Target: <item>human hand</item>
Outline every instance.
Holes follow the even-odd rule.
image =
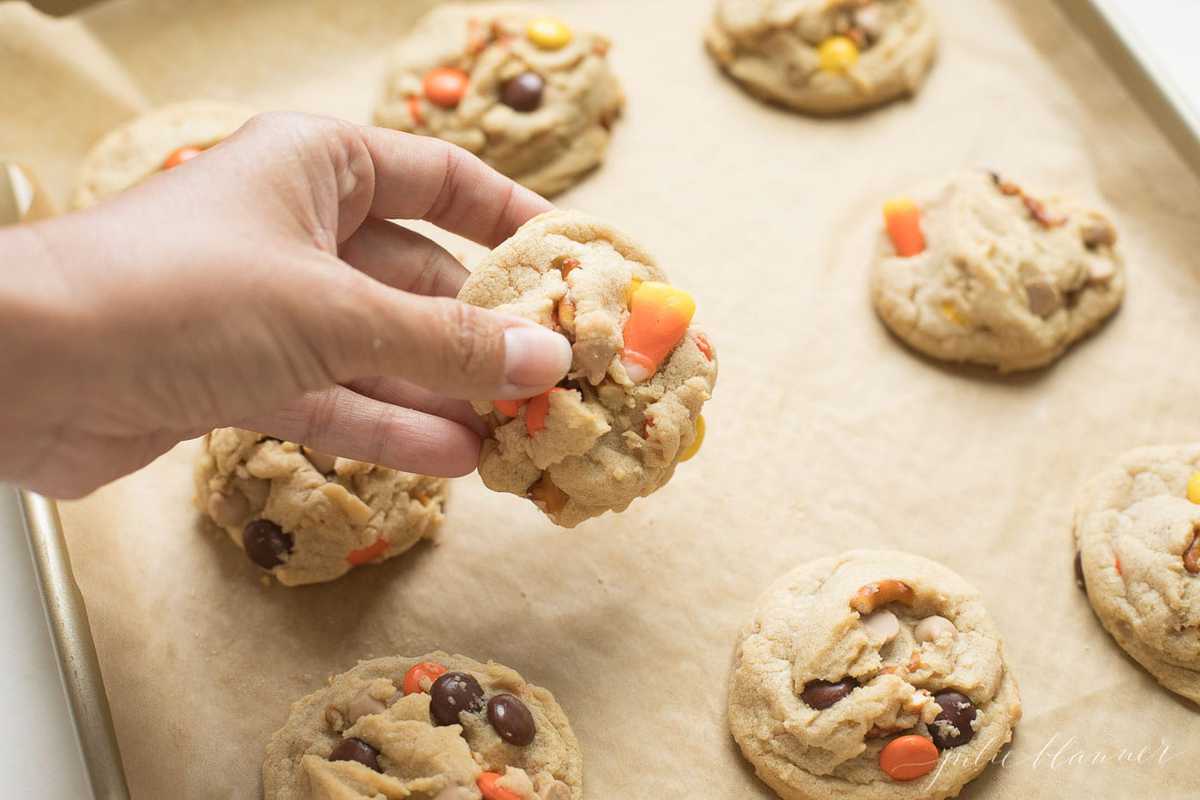
[[[421,218],[490,247],[499,244],[527,219],[552,207],[545,200],[503,177],[464,151],[440,141],[297,113],[258,116],[221,145],[86,212],[0,232],[0,478],[58,497],[76,497],[150,462],[178,442],[221,426],[240,426],[331,453],[415,472],[452,477],[475,469],[484,426],[465,400],[528,397],[554,386],[570,366],[571,348],[563,337],[527,321],[462,304],[453,299],[468,272],[431,239],[385,220]]]

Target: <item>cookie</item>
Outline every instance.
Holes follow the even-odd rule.
[[[774,582],[758,601],[751,621],[741,633],[730,683],[728,717],[732,734],[761,779],[786,800],[936,800],[957,795],[963,786],[978,775],[1009,740],[1021,714],[1017,683],[1005,660],[1001,639],[977,591],[952,571],[927,559],[896,551],[858,550],[805,563]]]
[[[549,196],[569,188],[603,161],[610,137],[610,131],[624,104],[624,96],[607,58],[610,41],[601,35],[578,30],[534,7],[508,4],[447,4],[433,9],[396,48],[383,94],[373,116],[376,125],[445,139],[474,153],[491,166],[534,191]]]
[[[555,523],[568,528],[607,511],[622,511],[636,498],[649,495],[669,482],[677,464],[696,453],[704,432],[700,411],[716,385],[717,369],[715,350],[706,335],[690,325],[695,306],[689,294],[667,284],[665,274],[650,255],[614,228],[578,212],[553,211],[534,218],[484,259],[461,289],[460,301],[520,316],[562,333],[572,344],[573,362],[566,380],[546,394],[526,400],[473,403],[492,429],[482,448],[479,472],[488,488],[531,498]]]
[[[89,152],[81,168],[72,204],[75,209],[84,208],[131,187],[148,177],[188,159],[232,134],[256,113],[252,109],[227,103],[207,101],[190,101],[165,106],[138,117],[107,134]]]
[[[1112,467],[1093,479],[1081,495],[1073,519],[1078,571],[1082,577],[1087,596],[1098,618],[1117,643],[1169,690],[1200,704],[1200,443],[1187,445],[1140,448],[1127,453]]]
[[[516,671],[492,662],[484,664],[463,656],[436,652],[419,658],[391,657],[360,662],[356,667],[331,679],[328,686],[294,703],[286,724],[270,738],[263,767],[264,800],[352,800],[356,798],[403,798],[443,800],[576,800],[582,798],[582,755],[565,713],[549,691],[526,682]]]
[[[956,174],[941,185],[908,198],[893,199],[884,206],[885,233],[881,236],[870,280],[871,299],[879,317],[904,343],[936,359],[993,366],[1004,372],[1037,368],[1053,361],[1117,310],[1125,293],[1125,268],[1116,246],[1117,232],[1105,215],[1060,198],[1039,199],[997,173],[974,169]]]
[[[446,480],[406,473],[358,461],[328,456],[297,445],[236,428],[221,428],[208,434],[195,470],[195,504],[243,550],[251,561],[286,585],[291,586],[334,580],[358,565],[383,561],[405,552],[424,538],[432,538],[441,526],[447,491]]]
[[[706,48],[721,68],[757,97],[807,113],[821,115],[846,113],[869,108],[918,91],[936,55],[937,38],[934,24],[924,0],[719,0],[713,21],[706,31]]]

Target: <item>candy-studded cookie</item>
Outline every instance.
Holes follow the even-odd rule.
[[[1152,674],[1163,686],[1200,704],[1200,444],[1141,448],[1125,454],[1115,465],[1093,479],[1082,494],[1075,513],[1074,530],[1078,569],[1091,604],[1101,622],[1121,647]]]
[[[473,152],[496,169],[540,194],[553,195],[571,186],[603,160],[614,121],[622,111],[624,96],[606,58],[611,43],[602,36],[580,30],[536,7],[506,4],[450,4],[433,9],[397,47],[383,97],[375,111],[376,125],[442,138]]]
[[[492,662],[484,664],[462,656],[437,652],[418,658],[390,657],[361,662],[354,668],[331,679],[328,686],[296,702],[285,725],[270,739],[263,768],[265,800],[342,800],[386,798],[421,800],[579,800],[582,796],[582,754],[565,714],[549,691],[527,683],[516,671]]]
[[[811,114],[846,113],[874,106],[916,91],[925,78],[936,52],[935,26],[922,0],[718,0],[716,14],[705,36],[708,50],[718,64],[755,96]]]
[[[990,365],[1004,371],[1036,368],[1054,361],[1073,343],[1097,327],[1118,308],[1124,296],[1125,270],[1116,246],[1117,233],[1105,215],[1059,198],[1039,198],[997,172],[971,169],[911,198],[895,198],[884,205],[884,228],[871,276],[871,298],[878,315],[898,337],[918,351],[942,360]]]
[[[524,400],[473,404],[493,429],[483,448],[478,472],[489,488],[530,498],[558,525],[569,527],[610,510],[623,511],[634,499],[651,494],[668,482],[676,466],[698,450],[705,430],[699,410],[712,393],[717,377],[716,353],[708,337],[690,324],[696,306],[688,293],[667,283],[667,277],[648,253],[611,227],[579,213],[556,211],[531,219],[477,267],[458,295],[464,302],[524,317],[561,333],[572,343],[573,361],[567,380],[545,394]]]
[[[977,592],[959,576],[937,563],[901,552],[860,550],[806,563],[776,581],[759,600],[752,619],[741,634],[730,684],[728,715],[732,734],[761,779],[787,800],[937,800],[956,795],[1010,739],[1021,712],[1017,684],[1005,661],[1002,642]]]
[[[252,562],[288,586],[335,580],[356,566],[380,561],[399,555],[424,538],[432,538],[442,523],[448,482],[443,479],[415,475],[344,458],[335,458],[297,445],[236,428],[214,429],[207,437],[195,471],[196,505],[230,536]]]
[[[82,166],[72,203],[75,208],[87,207],[108,196],[121,192],[154,174],[182,163],[234,133],[255,113],[252,109],[232,104],[209,101],[191,101],[164,106],[141,116],[112,131],[99,141],[88,154]]]

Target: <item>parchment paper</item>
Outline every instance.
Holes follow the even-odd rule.
[[[189,503],[193,443],[181,447],[139,474],[63,508],[75,568],[87,599],[130,783],[137,798],[255,798],[263,746],[294,700],[361,658],[442,648],[506,662],[556,692],[585,748],[587,796],[594,798],[769,798],[736,751],[723,722],[726,677],[737,631],[765,583],[800,561],[864,545],[902,548],[940,560],[979,586],[1007,639],[1007,654],[1022,686],[1026,714],[1008,756],[963,792],[966,798],[1196,798],[1199,712],[1160,688],[1105,635],[1072,579],[1071,503],[1081,482],[1128,447],[1197,439],[1200,323],[1200,189],[1097,55],[1046,0],[933,0],[943,33],[942,58],[920,99],[856,118],[819,122],[760,105],[718,74],[699,45],[711,3],[688,0],[552,3],[577,24],[608,31],[630,102],[605,167],[560,202],[606,217],[640,239],[694,296],[723,359],[704,450],[657,496],[570,532],[554,529],[528,503],[484,490],[475,476],[456,481],[443,542],[330,584],[302,589],[263,586],[242,553],[198,521]],[[261,0],[176,3],[130,0],[106,4],[65,23],[49,23],[19,5],[0,7],[0,152],[32,165],[62,201],[87,144],[135,110],[171,100],[208,96],[368,119],[388,45],[428,3]],[[906,350],[875,320],[868,303],[865,275],[882,199],[922,179],[972,164],[994,165],[1034,189],[1066,190],[1097,199],[1115,213],[1131,273],[1128,301],[1116,320],[1049,370],[1011,378],[937,365]]]

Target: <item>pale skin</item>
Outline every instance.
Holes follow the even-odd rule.
[[[240,426],[330,453],[420,473],[455,477],[475,469],[485,428],[466,400],[529,397],[556,385],[570,366],[570,346],[563,337],[527,321],[459,303],[453,299],[468,273],[458,260],[429,239],[388,219],[421,219],[493,248],[531,217],[551,209],[549,202],[503,177],[469,154],[440,141],[300,114],[258,116],[222,144],[87,211],[0,232],[0,479],[59,498],[77,497],[147,464],[177,443],[222,426]]]

